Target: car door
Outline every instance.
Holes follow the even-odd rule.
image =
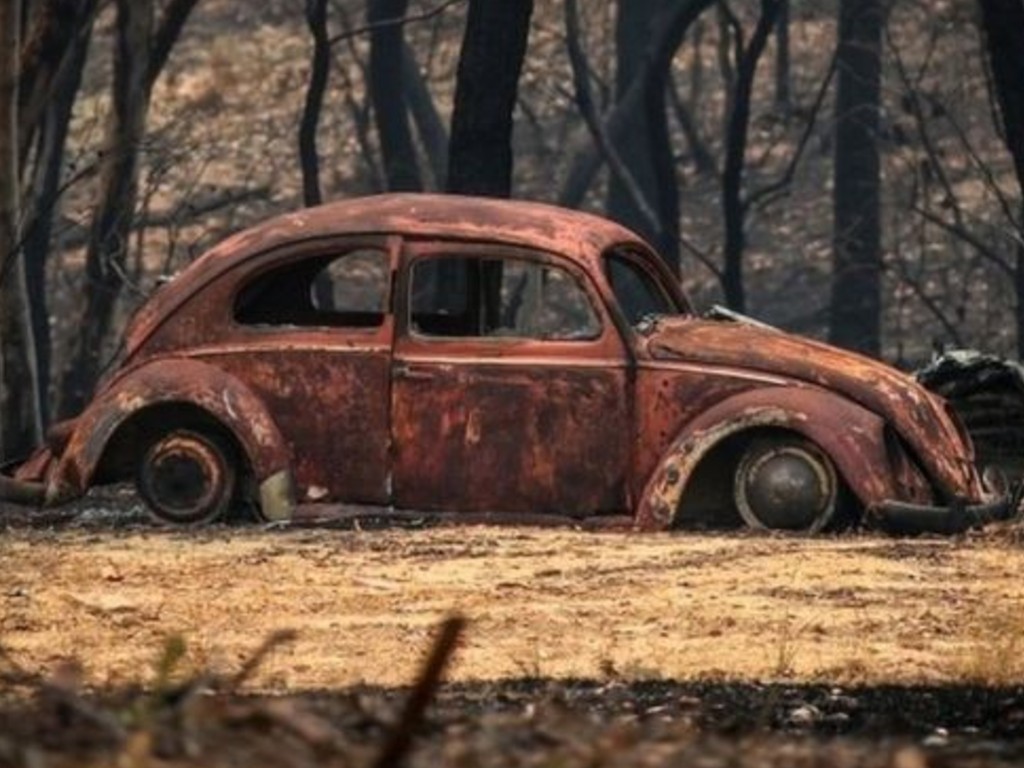
[[[390,499],[388,480],[391,348],[394,324],[391,309],[391,287],[400,241],[396,238],[359,236],[300,243],[267,254],[240,280],[231,300],[232,317],[230,342],[198,352],[237,376],[262,397],[291,448],[298,501],[315,502],[338,501],[385,505]]]
[[[578,516],[627,510],[626,481],[632,435],[629,367],[624,346],[587,276],[572,264],[551,254],[504,246],[443,242],[407,242],[397,297],[397,321],[392,376],[393,495],[396,506],[410,509],[554,513]]]

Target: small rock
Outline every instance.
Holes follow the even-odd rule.
[[[803,705],[791,711],[786,719],[789,724],[801,727],[806,727],[812,725],[821,719],[821,711],[816,707],[812,705]]]
[[[926,747],[943,747],[948,745],[949,741],[949,734],[946,728],[938,727],[929,735],[922,740],[922,745]]]
[[[834,712],[824,717],[823,722],[829,725],[836,726],[844,726],[850,722],[850,716],[844,712]]]

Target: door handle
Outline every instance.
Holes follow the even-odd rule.
[[[393,377],[398,378],[415,381],[429,381],[435,379],[435,374],[429,370],[402,362],[396,362],[393,368]]]

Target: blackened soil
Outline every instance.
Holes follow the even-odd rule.
[[[410,765],[590,766],[595,765],[890,765],[906,768],[925,766],[1014,765],[1024,761],[1024,692],[1023,688],[937,687],[834,687],[713,681],[689,682],[560,681],[525,679],[495,683],[457,684],[442,688],[416,731],[407,758]],[[200,693],[178,688],[157,694],[125,691],[95,693],[79,698],[40,692],[26,699],[23,691],[0,704],[0,765],[22,766],[45,756],[44,765],[82,765],[139,752],[185,765],[318,765],[329,764],[372,765],[393,736],[406,694],[405,690],[364,688],[341,692],[309,692],[276,698]]]

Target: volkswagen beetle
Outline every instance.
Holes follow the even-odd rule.
[[[868,519],[893,530],[956,530],[1007,514],[1011,503],[981,482],[967,434],[944,401],[903,374],[876,361],[735,317],[700,317],[657,255],[635,234],[603,218],[534,203],[428,195],[384,195],[334,203],[277,217],[223,241],[159,289],[131,320],[117,365],[80,416],[51,428],[46,445],[0,480],[0,496],[54,506],[96,485],[133,479],[143,500],[159,520],[189,524],[209,522],[247,498],[266,520],[288,520],[353,507],[381,514],[442,513],[466,519],[553,517],[597,525],[625,524],[642,529],[739,524],[762,529],[816,532]]]

